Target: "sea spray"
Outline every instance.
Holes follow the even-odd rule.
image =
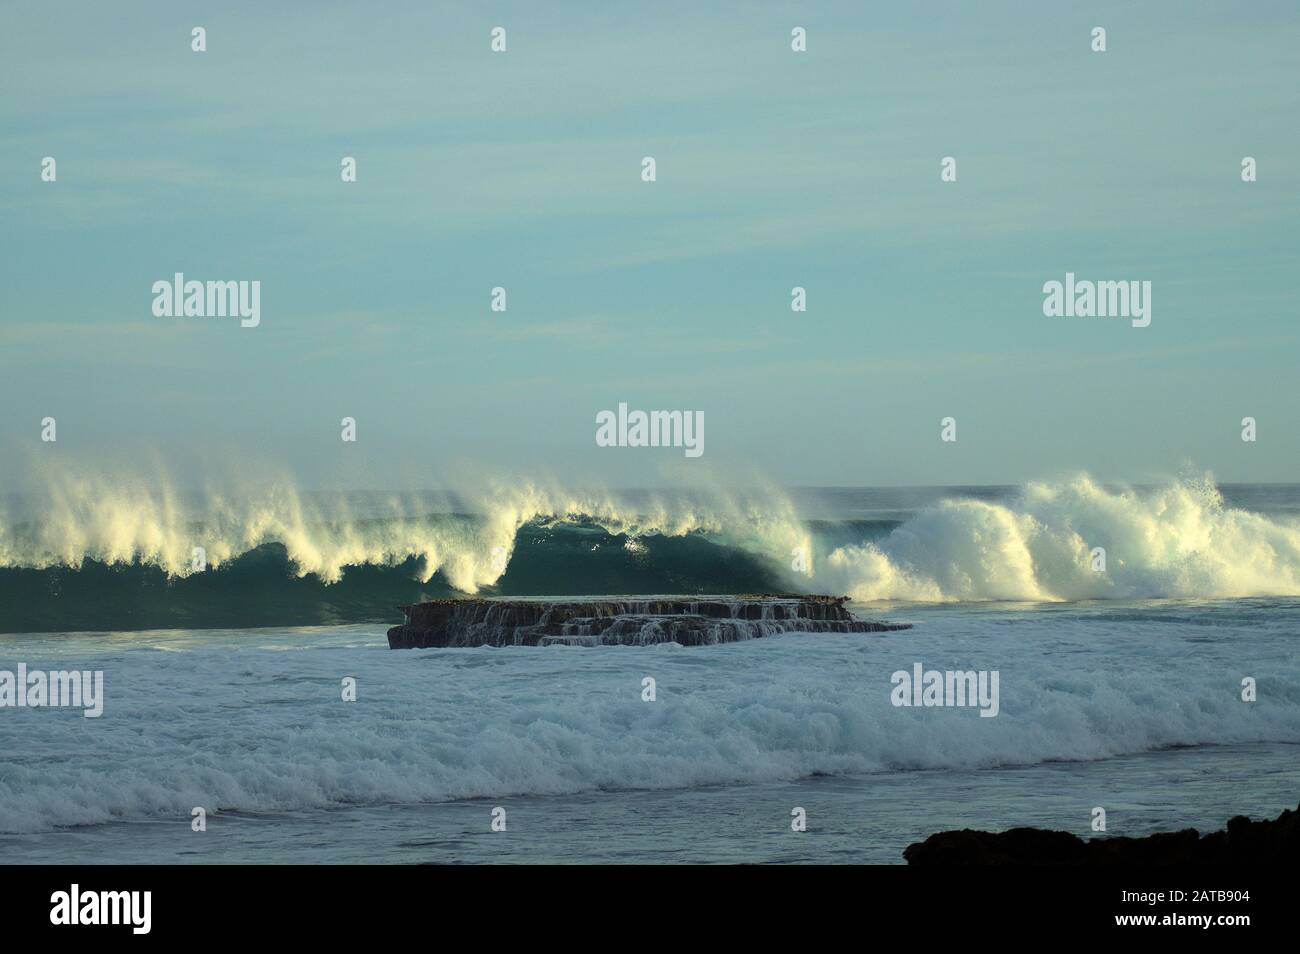
[[[240,556],[269,544],[283,545],[296,574],[338,583],[349,566],[397,566],[417,557],[421,583],[440,573],[455,590],[471,594],[495,583],[505,572],[522,526],[583,522],[615,535],[680,537],[696,533],[717,534],[736,546],[783,563],[792,549],[811,547],[810,538],[787,499],[766,490],[755,499],[729,492],[708,490],[692,496],[653,496],[633,502],[616,492],[570,490],[546,481],[483,481],[469,491],[453,496],[454,510],[447,513],[447,495],[386,495],[381,506],[359,516],[347,494],[304,494],[289,480],[204,491],[195,497],[177,493],[163,477],[148,481],[119,476],[94,477],[61,471],[48,474],[43,492],[23,517],[7,516],[0,524],[0,567],[79,567],[89,560],[111,565],[142,564],[159,568],[172,578],[185,578],[200,569],[218,569]]]
[[[788,494],[770,489],[743,492],[706,485],[688,492],[640,493],[573,489],[542,480],[482,481],[457,494],[377,494],[361,507],[352,495],[304,493],[290,480],[235,483],[195,495],[179,494],[163,479],[76,475],[54,472],[24,514],[0,518],[0,569],[80,568],[88,561],[115,567],[155,567],[173,580],[222,569],[267,547],[281,547],[291,575],[337,585],[352,568],[397,569],[407,578],[471,595],[496,586],[509,576],[521,535],[528,537],[533,566],[551,560],[553,571],[531,573],[534,589],[512,587],[511,594],[573,595],[661,592],[752,592],[756,589],[851,595],[860,601],[1060,601],[1084,599],[1209,598],[1300,594],[1300,529],[1293,518],[1229,507],[1208,477],[1135,490],[1108,488],[1086,476],[1060,482],[1034,483],[996,500],[957,495],[887,521],[803,520]],[[718,546],[687,566],[664,566],[657,539],[707,539]],[[574,528],[598,531],[585,548],[593,557],[578,562]],[[618,540],[620,553],[600,551]]]
[[[1300,524],[1227,506],[1211,479],[1184,480],[1145,490],[1110,490],[1085,475],[1061,483],[1029,483],[1015,499],[1002,503],[965,499],[947,500],[914,515],[880,540],[838,547],[823,562],[822,583],[862,601],[889,600],[939,602],[975,600],[1052,601],[1099,599],[1181,598],[1200,599],[1300,595]],[[1103,547],[1107,558],[1099,563],[1093,552]]]

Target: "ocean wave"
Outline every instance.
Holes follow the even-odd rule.
[[[862,601],[894,600],[932,602],[983,600],[1032,601],[1164,598],[1228,598],[1300,595],[1300,523],[1229,507],[1209,476],[1142,490],[1110,490],[1086,475],[1058,483],[1030,483],[1012,501],[949,500],[916,514],[878,541],[837,547],[825,558],[822,580]],[[1094,565],[1093,549],[1104,549],[1104,570]]]
[[[1300,671],[1285,632],[1240,625],[1224,609],[1218,638],[1191,653],[1167,623],[1110,625],[1096,620],[1026,617],[1012,626],[936,619],[885,640],[851,635],[786,636],[700,651],[669,647],[601,652],[567,648],[391,652],[381,649],[334,648],[321,636],[309,650],[292,634],[208,645],[189,638],[161,653],[145,640],[105,651],[93,664],[105,671],[105,714],[91,721],[75,711],[9,710],[0,724],[0,831],[19,832],[141,818],[170,818],[187,837],[190,810],[276,812],[347,806],[771,782],[815,776],[939,769],[961,771],[1062,760],[1092,760],[1177,746],[1300,741]],[[984,719],[973,709],[896,708],[890,703],[891,673],[918,661],[939,668],[1000,669],[1000,713]],[[1258,703],[1240,701],[1241,647],[1249,639],[1251,671],[1261,677]],[[345,674],[357,678],[357,702],[339,702],[339,679]],[[656,678],[657,701],[642,701],[642,679]],[[75,655],[90,666],[95,643],[86,639]],[[1081,650],[1060,652],[1063,641]]]
[[[155,482],[69,476],[53,475],[42,498],[0,519],[0,631],[282,625],[392,619],[396,605],[455,594],[572,595],[794,591],[849,595],[859,601],[1053,601],[1160,598],[1221,598],[1300,595],[1300,526],[1291,514],[1269,514],[1228,506],[1209,477],[1140,489],[1108,488],[1086,476],[983,496],[957,495],[891,520],[803,519],[789,496],[773,489],[745,494],[718,488],[664,495],[577,491],[539,481],[483,482],[455,496],[372,495],[362,507],[354,496],[302,494],[290,480],[182,496]],[[1093,548],[1105,548],[1105,570],[1094,569]],[[194,571],[195,548],[201,546],[207,569]]]
[[[313,575],[327,583],[339,582],[348,566],[393,566],[418,559],[417,578],[423,583],[440,573],[454,589],[470,594],[497,581],[506,570],[521,527],[566,522],[598,527],[610,534],[636,538],[654,535],[678,537],[697,532],[715,532],[744,548],[784,558],[793,548],[809,546],[809,538],[788,501],[775,493],[753,499],[731,493],[703,491],[690,498],[651,496],[632,504],[615,492],[576,492],[542,482],[486,482],[480,487],[453,497],[472,512],[430,514],[428,499],[419,495],[389,495],[360,515],[348,495],[305,495],[290,480],[260,487],[208,491],[193,500],[172,490],[165,482],[81,477],[62,472],[49,475],[41,498],[27,505],[27,519],[8,514],[0,522],[0,568],[79,567],[88,560],[110,565],[139,564],[158,567],[170,577],[183,578],[195,572],[195,548],[202,548],[205,567],[218,568],[267,543],[282,545],[297,576]]]
[[[439,575],[456,591],[473,594],[499,580],[509,565],[521,527],[569,523],[633,539],[651,536],[680,537],[695,533],[717,533],[746,550],[781,556],[810,541],[788,502],[775,493],[752,498],[723,491],[700,490],[689,497],[641,495],[634,505],[617,492],[574,491],[542,481],[485,481],[449,496],[412,494],[371,495],[363,513],[357,510],[354,497],[344,494],[305,494],[290,479],[180,495],[163,480],[78,476],[62,471],[47,473],[42,494],[0,517],[0,567],[39,569],[58,567],[77,568],[86,563],[155,566],[169,578],[182,579],[195,573],[195,548],[201,548],[204,569],[220,569],[245,554],[268,545],[282,546],[294,574],[337,584],[351,566],[398,566],[415,560],[414,577],[424,583]],[[450,498],[460,510],[434,512]]]

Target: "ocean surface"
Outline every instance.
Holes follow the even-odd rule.
[[[903,847],[941,829],[1039,825],[1090,835],[1094,808],[1105,808],[1108,835],[1221,826],[1230,815],[1274,816],[1300,798],[1300,486],[1216,486],[1207,477],[1133,489],[1078,479],[1017,487],[594,494],[486,486],[481,496],[309,495],[282,490],[243,499],[84,486],[8,503],[0,530],[0,670],[103,670],[104,714],[86,719],[79,708],[0,707],[0,862],[902,862]],[[913,623],[913,630],[875,634],[796,634],[714,646],[387,650],[385,628],[402,620],[397,604],[446,595],[748,593],[793,590],[849,594],[857,616]],[[999,672],[999,714],[985,719],[975,707],[895,707],[891,674],[923,668]],[[1242,701],[1244,678],[1255,679],[1256,701]],[[190,826],[197,807],[207,811],[206,832]],[[356,701],[342,700],[344,679],[355,679]],[[796,808],[806,813],[806,831],[791,830]],[[643,699],[644,679],[654,678],[655,700]]]

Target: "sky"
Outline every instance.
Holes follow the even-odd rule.
[[[789,485],[1011,484],[1085,471],[1105,480],[1146,481],[1194,469],[1231,481],[1300,481],[1297,290],[1300,255],[1300,8],[1294,3],[275,3],[5,3],[0,19],[0,486],[21,490],[53,467],[166,473],[183,485],[217,469],[290,471],[308,488],[436,488],[452,470],[635,487],[761,477]],[[1043,284],[1070,271],[1081,279],[1151,281],[1152,323],[1043,316]],[[154,316],[152,285],[179,272],[198,280],[260,280],[262,323]],[[631,408],[702,411],[706,452],[690,460],[677,448],[597,447],[596,415],[625,401]],[[356,157],[357,182],[340,180],[341,157]],[[807,288],[807,312],[790,310],[792,287]],[[940,419],[955,417],[957,441],[940,441]],[[507,52],[491,52],[492,27],[506,28]],[[1256,157],[1258,181],[1241,181],[1243,156]],[[957,181],[940,181],[944,156],[957,159]],[[806,28],[807,52],[791,51],[792,28]],[[656,158],[657,181],[641,181],[642,157]],[[357,441],[341,441],[341,418],[357,420]],[[41,181],[43,157],[57,159],[57,181]],[[1107,52],[1091,50],[1094,26],[1107,29]],[[57,420],[57,442],[40,440],[44,417]],[[1244,416],[1257,419],[1257,441],[1240,439]],[[495,286],[507,289],[507,311],[489,308]],[[206,29],[207,52],[191,50],[193,27]]]

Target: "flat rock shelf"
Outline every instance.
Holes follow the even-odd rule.
[[[733,596],[672,596],[541,600],[529,599],[447,599],[402,606],[406,622],[387,631],[390,648],[567,645],[648,645],[670,642],[694,646],[740,641],[791,632],[822,633],[877,633],[908,629],[911,625],[858,620],[845,607],[848,597],[782,594]]]

